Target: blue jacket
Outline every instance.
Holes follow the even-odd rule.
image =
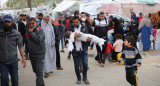
[[[81,31],[82,33],[86,33],[87,35],[88,31],[87,29],[82,23],[81,25]],[[84,50],[88,50],[88,46],[87,42],[82,42],[82,49]],[[71,25],[68,29],[68,31],[70,31],[74,32],[74,25]],[[76,51],[75,47],[74,50],[75,51]],[[74,46],[75,46],[75,45],[74,44]]]
[[[133,14],[131,14],[131,20],[136,20],[136,15],[133,11]]]

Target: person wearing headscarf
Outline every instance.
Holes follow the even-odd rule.
[[[141,31],[142,40],[143,44],[143,50],[145,51],[150,49],[151,48],[150,35],[152,32],[151,20],[149,19],[149,15],[147,14],[145,14],[139,26],[139,30]]]
[[[123,29],[118,19],[117,18],[113,18],[112,20],[114,27],[114,36],[117,34],[121,34],[122,36],[122,40],[124,38],[123,35]]]

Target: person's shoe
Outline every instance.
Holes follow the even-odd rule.
[[[63,69],[62,67],[60,67],[56,69],[60,70],[64,70]]]
[[[100,61],[96,59],[95,59],[99,64],[100,62]]]
[[[91,47],[90,50],[93,50],[93,47]]]
[[[81,80],[79,78],[76,82],[76,84],[81,84]]]
[[[50,72],[50,73],[54,73],[52,72],[54,71]]]
[[[66,52],[63,50],[61,50],[61,52]]]
[[[48,78],[49,77],[49,73],[45,73],[44,78]]]
[[[104,64],[102,63],[101,62],[100,67],[104,67]]]
[[[89,85],[91,83],[87,80],[89,79],[82,79],[83,82],[87,85]]]
[[[68,53],[68,59],[72,58],[71,57],[70,53],[69,55]]]

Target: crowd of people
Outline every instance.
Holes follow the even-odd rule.
[[[87,77],[87,71],[89,70],[88,63],[88,46],[92,51],[95,45],[97,52],[95,59],[100,65],[100,67],[105,67],[105,61],[107,58],[110,63],[116,62],[118,65],[122,60],[126,61],[124,63],[126,66],[126,77],[128,82],[133,86],[138,86],[137,81],[137,67],[140,67],[142,63],[142,58],[138,50],[137,43],[138,41],[143,43],[143,50],[146,51],[151,49],[151,40],[154,44],[154,50],[156,50],[155,47],[156,33],[157,25],[151,25],[151,21],[149,15],[150,14],[145,14],[139,13],[139,17],[137,17],[133,10],[134,9],[130,9],[131,17],[131,22],[126,25],[124,19],[118,19],[109,14],[109,12],[100,12],[95,19],[90,19],[90,14],[83,12],[79,13],[79,11],[74,12],[74,14],[72,17],[70,12],[66,12],[64,19],[58,20],[58,25],[56,25],[54,20],[51,15],[41,13],[37,13],[35,17],[31,17],[23,13],[19,15],[21,19],[17,22],[14,22],[14,20],[10,14],[7,14],[2,17],[0,14],[0,64],[1,82],[1,86],[9,86],[9,82],[8,73],[11,76],[12,86],[18,86],[18,60],[17,45],[22,59],[21,61],[24,68],[26,65],[26,60],[30,60],[32,67],[33,71],[36,75],[37,79],[36,80],[36,86],[45,86],[43,78],[48,78],[50,73],[56,70],[63,70],[60,59],[60,52],[65,52],[64,48],[68,45],[70,37],[65,34],[69,31],[69,33],[74,33],[73,50],[69,51],[68,56],[68,60],[73,56],[75,71],[77,78],[76,84],[81,84],[81,79],[86,85],[90,84],[90,83]],[[95,37],[103,41],[102,47],[98,42],[91,40]],[[118,59],[118,53],[122,53],[121,59]],[[86,37],[85,40],[81,40],[80,37]],[[153,35],[153,39],[150,39],[151,35]],[[60,42],[62,47],[60,51],[60,49]],[[83,74],[82,78],[80,73]],[[90,34],[92,35],[85,35]]]

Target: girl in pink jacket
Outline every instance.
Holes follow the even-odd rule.
[[[123,44],[122,35],[120,34],[116,34],[115,36],[116,40],[114,44],[113,45],[114,49],[115,48],[114,52],[113,61],[117,61],[117,54],[121,52],[122,52]]]

